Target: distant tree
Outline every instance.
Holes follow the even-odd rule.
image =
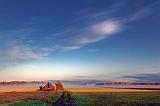
[[[56,86],[56,90],[64,90],[64,88],[62,83],[59,79],[58,82],[57,80],[55,84]]]

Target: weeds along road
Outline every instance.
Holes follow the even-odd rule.
[[[75,103],[74,99],[72,98],[69,92],[65,91],[63,91],[61,95],[54,104],[53,102],[52,105],[53,106],[76,106]]]

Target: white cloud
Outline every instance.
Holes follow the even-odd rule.
[[[13,47],[9,48],[5,51],[4,50],[3,56],[4,56],[9,59],[14,60],[34,60],[41,59],[48,55],[49,55],[50,50],[49,52],[48,49],[44,49],[36,51],[35,51],[31,48],[27,46],[23,45],[14,45]]]
[[[8,49],[5,53],[5,55],[12,59],[20,59],[24,60],[35,59],[39,59],[42,57],[40,55],[33,52],[32,49],[23,45],[19,46],[16,46]]]
[[[82,47],[80,44],[80,46],[76,46],[72,45],[73,46],[66,46],[60,47],[61,51],[65,51],[63,52],[74,50],[78,49]]]
[[[106,21],[99,22],[88,27],[88,29],[87,27],[85,31],[81,33],[77,36],[75,41],[79,44],[83,44],[83,45],[96,42],[100,41],[107,38],[112,35],[116,33],[117,32],[121,31],[122,27],[122,23],[121,25],[120,21],[114,20],[104,20]]]
[[[98,22],[97,21],[93,24],[91,25],[86,25],[85,27],[77,29],[74,28],[72,32],[71,30],[68,34],[68,31],[65,32],[65,30],[62,35],[63,37],[63,34],[66,35],[70,35],[70,34],[74,36],[68,36],[66,41],[61,44],[60,43],[58,47],[56,47],[56,50],[64,51],[68,51],[80,49],[80,48],[85,46],[91,43],[98,42],[107,38],[118,32],[119,32],[123,29],[123,25],[120,20],[115,20],[107,19],[109,20],[105,20]],[[62,41],[64,40],[62,39],[61,39]]]
[[[108,34],[112,34],[118,32],[121,28],[121,26],[119,22],[117,21],[105,21],[101,23],[99,23],[97,24],[92,27],[93,31],[97,33],[98,34],[106,34],[104,35]]]

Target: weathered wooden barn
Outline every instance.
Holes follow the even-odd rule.
[[[62,82],[58,80],[58,82],[57,80],[55,84],[52,84],[49,82],[43,86],[38,87],[41,88],[37,91],[57,91],[64,90],[64,88]]]
[[[48,82],[47,84],[42,87],[41,85],[39,90],[42,91],[55,91],[56,90],[56,86],[51,84],[51,83]]]

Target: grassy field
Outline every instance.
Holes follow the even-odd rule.
[[[0,104],[13,102],[14,101],[23,101],[32,100],[47,101],[56,93],[54,92],[9,92],[5,93],[0,93]]]
[[[124,90],[122,91],[121,89],[118,93],[118,90],[116,89],[111,90],[110,88],[107,92],[107,89],[88,89],[84,88],[86,89],[67,89],[70,91],[58,92],[16,92],[0,93],[0,106],[160,106],[160,91],[153,90],[147,91],[141,90],[141,93],[140,91]],[[122,92],[125,91],[127,92]]]
[[[0,104],[0,106],[47,106],[47,103],[39,100],[28,100],[26,101],[16,101],[9,103],[4,104]]]
[[[160,93],[73,93],[72,95],[74,96],[76,104],[78,105],[76,106],[160,106]]]

